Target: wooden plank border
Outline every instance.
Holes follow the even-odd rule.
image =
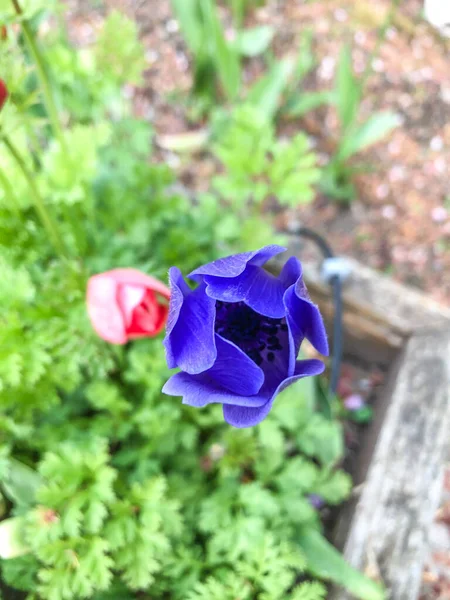
[[[348,524],[344,553],[348,561],[354,566],[380,576],[389,591],[388,597],[393,600],[415,600],[419,595],[423,565],[427,548],[427,538],[441,498],[444,466],[448,456],[450,436],[450,331],[413,335],[406,344],[392,373],[380,407],[386,409],[385,418],[378,424],[379,430],[360,495]],[[337,591],[333,598],[343,600],[350,597],[344,592]],[[340,536],[346,524],[343,514]]]

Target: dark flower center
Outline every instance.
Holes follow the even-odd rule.
[[[254,311],[242,302],[231,303],[216,301],[216,312],[215,331],[223,337],[234,343],[250,358],[259,366],[266,360],[272,363],[275,359],[275,353],[282,350],[288,328],[284,318],[277,319],[264,316]]]

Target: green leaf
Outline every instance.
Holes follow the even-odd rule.
[[[265,52],[269,46],[273,38],[275,30],[272,26],[267,25],[263,25],[244,30],[239,33],[235,42],[234,45],[237,51],[242,55],[248,57],[255,57]]]
[[[20,516],[4,520],[0,524],[0,558],[5,559],[14,558],[25,554],[29,552],[29,548],[22,542],[22,529],[24,525],[24,517]]]
[[[1,565],[1,573],[3,582],[7,585],[18,590],[31,592],[36,589],[36,578],[39,564],[36,558],[31,554],[25,554],[25,555],[3,561]]]
[[[377,142],[386,136],[399,125],[399,117],[395,113],[389,112],[380,112],[370,117],[364,124],[348,133],[345,137],[339,149],[339,158],[344,161],[356,153],[368,147]]]
[[[236,50],[227,41],[224,36],[222,25],[218,17],[216,6],[212,0],[199,0],[205,27],[202,35],[207,35],[210,49],[210,55],[216,66],[218,78],[229,100],[233,100],[239,92],[241,75],[239,56]]]
[[[329,196],[343,203],[349,203],[356,198],[356,190],[351,178],[353,173],[353,168],[338,160],[335,158],[331,161],[330,161],[322,171],[322,177],[320,183],[320,187],[324,194]]]
[[[385,600],[386,596],[383,587],[349,565],[338,551],[317,530],[310,528],[302,528],[297,540],[307,560],[307,570],[317,577],[331,581],[343,587],[360,600]]]
[[[98,68],[104,78],[111,77],[113,82],[119,85],[129,83],[139,86],[142,82],[142,74],[146,66],[145,53],[144,47],[139,38],[137,25],[134,20],[130,19],[124,14],[116,10],[112,10],[104,22],[95,47],[95,53],[98,63]],[[120,44],[116,43],[120,31]]]
[[[292,99],[288,104],[284,112],[290,117],[300,117],[313,110],[327,104],[332,104],[334,97],[334,93],[331,91],[320,91],[316,92],[303,92],[298,99]]]
[[[346,411],[346,418],[357,423],[362,424],[366,424],[370,422],[373,418],[373,408],[370,406],[365,406],[355,411]]]
[[[198,53],[204,40],[204,31],[201,20],[201,14],[199,10],[198,0],[171,0],[172,8],[176,16],[188,47],[194,54]]]
[[[294,432],[298,432],[308,423],[309,419],[313,416],[315,403],[314,379],[309,377],[303,378],[293,384],[280,393],[277,399],[277,402],[272,414],[288,431]]]
[[[26,465],[15,459],[9,459],[9,468],[7,476],[1,483],[5,493],[12,501],[18,505],[25,506],[29,506],[34,502],[37,489],[42,485],[42,478],[38,473]]]
[[[321,472],[321,476],[312,488],[312,492],[322,497],[328,504],[337,505],[343,502],[350,494],[352,487],[352,481],[349,475],[343,471],[333,471],[330,473],[326,468]]]
[[[272,119],[280,107],[282,97],[286,90],[290,79],[294,70],[294,61],[290,59],[283,59],[273,65],[269,72],[258,80],[250,89],[247,95],[246,100],[264,114],[266,118]]]
[[[314,581],[310,582],[308,581],[301,584],[294,589],[292,593],[291,600],[325,600],[327,596],[327,591],[324,585],[318,582]]]
[[[351,47],[347,45],[343,47],[340,55],[337,73],[336,90],[336,95],[337,109],[340,121],[342,132],[346,132],[349,128],[356,120],[362,91],[360,86],[353,74],[351,51]]]
[[[343,456],[344,450],[342,428],[339,422],[335,421],[331,421],[318,414],[314,414],[308,422],[303,430],[298,433],[297,440],[300,448],[309,456],[317,457],[324,466],[331,466],[337,462]]]

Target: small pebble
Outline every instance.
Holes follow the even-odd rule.
[[[336,58],[332,56],[327,56],[322,59],[320,66],[318,70],[318,74],[320,78],[326,80],[330,80],[333,78],[336,62]]]
[[[434,75],[433,69],[431,67],[427,66],[420,69],[420,73],[423,79],[426,80],[432,80]]]
[[[381,211],[382,215],[385,219],[392,220],[396,217],[397,211],[395,206],[391,205],[387,205],[383,207]]]
[[[447,171],[447,165],[445,160],[443,157],[439,157],[434,160],[434,167],[436,171],[436,173],[441,174],[442,174]]]
[[[437,206],[439,207],[434,207],[431,212],[431,216],[433,221],[437,223],[441,223],[447,220],[447,219],[449,215],[447,210],[443,207],[441,206]]]
[[[391,140],[393,141],[389,142],[388,147],[389,153],[392,155],[397,155],[399,154],[401,150],[401,146],[398,140]]]
[[[373,61],[373,69],[374,71],[379,73],[384,72],[385,68],[384,60],[377,58]]]
[[[383,199],[387,197],[389,194],[389,188],[388,184],[384,183],[381,184],[376,187],[376,194],[379,199]]]
[[[179,26],[178,21],[174,19],[171,19],[167,21],[166,26],[166,31],[169,33],[175,33],[179,31]]]
[[[334,11],[334,16],[336,20],[340,22],[344,22],[347,21],[348,17],[347,11],[341,8],[339,8]]]
[[[440,96],[443,102],[447,104],[450,104],[450,87],[448,86],[442,86],[440,92]]]
[[[386,32],[386,37],[388,40],[392,40],[396,37],[397,33],[397,32],[396,28],[390,26]]]
[[[221,444],[215,443],[210,447],[209,451],[209,455],[212,459],[212,460],[216,461],[220,459],[224,456],[225,452],[225,448]]]
[[[444,144],[442,138],[439,136],[435,136],[431,139],[430,144],[430,149],[433,151],[438,152],[442,150]]]
[[[394,165],[390,170],[388,176],[390,181],[393,182],[401,181],[405,179],[405,167],[402,165]]]
[[[150,49],[145,52],[145,57],[148,63],[151,64],[155,63],[158,59],[159,57],[159,53],[156,51],[152,49]]]

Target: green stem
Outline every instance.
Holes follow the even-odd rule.
[[[64,152],[68,154],[68,148],[66,144],[62,128],[60,123],[56,106],[53,96],[49,79],[46,70],[45,63],[37,44],[32,30],[27,21],[23,18],[21,23],[24,36],[30,52],[34,60],[40,82],[45,104],[51,125],[55,135],[59,141]],[[18,0],[11,0],[17,15],[22,17],[23,13]]]
[[[32,193],[33,198],[36,211],[54,246],[59,255],[63,258],[67,258],[67,255],[57,229],[54,224],[48,212],[43,199],[24,160],[14,145],[9,138],[0,132],[2,140],[22,172],[27,182]]]
[[[10,200],[10,204],[12,208],[12,211],[19,219],[21,215],[20,206],[18,200],[9,181],[4,172],[0,168],[0,182],[3,187],[5,194]]]

